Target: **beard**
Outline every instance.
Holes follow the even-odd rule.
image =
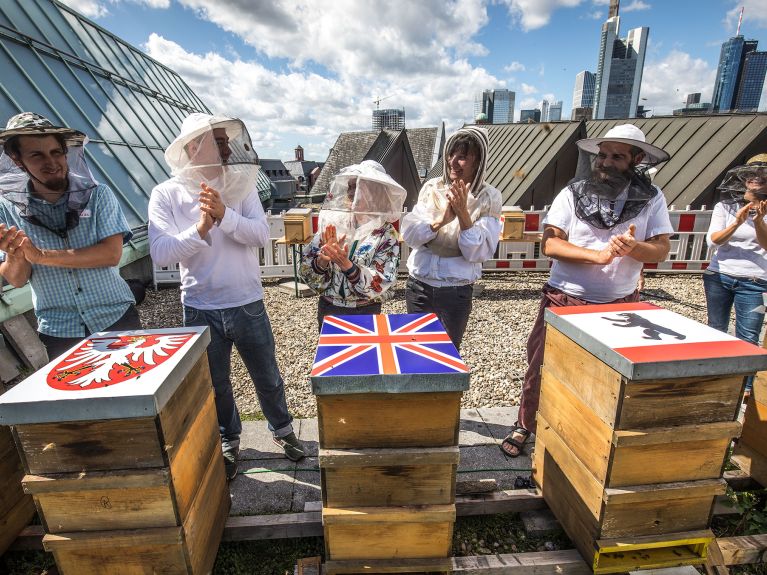
[[[594,166],[591,178],[593,184],[597,185],[604,195],[610,197],[615,197],[622,192],[631,181],[633,175],[633,171],[623,171],[610,167],[598,167]]]
[[[45,187],[52,191],[59,192],[66,192],[68,185],[68,179],[65,177],[56,177],[41,182]]]

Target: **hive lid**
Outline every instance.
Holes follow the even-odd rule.
[[[0,397],[0,424],[6,425],[144,417],[157,415],[205,350],[210,340],[208,327],[185,327],[168,329],[107,332],[94,334],[46,365]]]
[[[743,341],[676,313],[646,302],[546,308],[545,321],[605,363],[629,379],[636,380],[738,374],[748,374],[767,369],[767,350]]]
[[[426,314],[357,315],[325,317],[311,373],[312,391],[317,395],[372,393],[403,393],[464,391],[469,387],[469,371],[434,313]]]

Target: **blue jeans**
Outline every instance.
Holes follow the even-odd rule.
[[[184,326],[209,326],[211,334],[211,341],[207,349],[210,372],[215,394],[216,407],[222,442],[223,451],[238,450],[242,425],[235,401],[230,378],[232,344],[236,347],[253,381],[262,410],[268,422],[268,427],[276,437],[282,437],[292,432],[292,417],[288,411],[284,390],[284,383],[279,371],[275,354],[275,344],[271,326],[263,301],[259,300],[239,307],[211,310],[201,310],[184,305]]]
[[[764,318],[764,312],[760,310],[764,306],[763,293],[767,292],[767,281],[755,278],[743,278],[731,276],[717,272],[707,271],[703,276],[707,307],[708,325],[720,331],[727,332],[732,308],[735,307],[735,334],[737,338],[759,346],[759,338]],[[751,388],[753,377],[748,377],[747,389]]]

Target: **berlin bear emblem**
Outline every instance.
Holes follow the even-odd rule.
[[[140,377],[169,359],[197,333],[153,333],[92,337],[82,342],[80,346],[65,357],[48,373],[46,381],[49,386],[57,390],[74,391],[102,388],[114,385]]]

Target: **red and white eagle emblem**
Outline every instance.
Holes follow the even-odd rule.
[[[142,376],[171,357],[197,333],[178,333],[160,334],[154,333],[141,335],[120,335],[89,338],[61,361],[49,372],[46,381],[49,386],[56,389],[74,391],[101,388],[124,382]]]

